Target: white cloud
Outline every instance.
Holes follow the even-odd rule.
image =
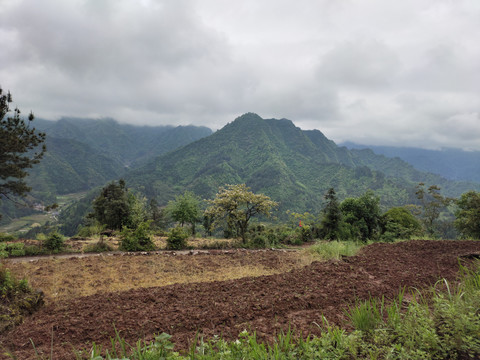
[[[361,0],[276,0],[229,2],[218,0],[102,0],[3,0],[0,12],[0,84],[11,91],[18,106],[41,117],[58,118],[64,115],[114,117],[124,122],[197,124],[218,128],[245,112],[253,111],[264,117],[290,118],[302,128],[317,128],[335,140],[349,140],[377,144],[399,144],[429,147],[453,146],[480,149],[480,133],[475,121],[480,111],[480,49],[477,44],[480,31],[480,3],[476,0],[407,0],[403,1]]]

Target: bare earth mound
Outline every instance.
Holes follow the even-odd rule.
[[[371,296],[385,296],[391,299],[403,286],[421,288],[434,284],[440,277],[455,281],[458,271],[458,258],[480,253],[480,242],[466,241],[412,241],[393,244],[374,244],[363,249],[359,255],[339,261],[315,262],[308,266],[281,274],[234,280],[205,283],[181,284],[91,295],[68,301],[56,302],[42,309],[0,339],[2,347],[10,349],[20,359],[35,358],[30,338],[40,353],[50,354],[53,334],[53,351],[56,359],[72,359],[72,348],[79,349],[88,348],[93,341],[108,346],[116,328],[127,341],[134,342],[139,338],[151,339],[155,333],[165,332],[171,334],[179,349],[185,348],[198,332],[207,337],[218,333],[227,338],[236,337],[243,329],[256,330],[259,335],[267,340],[277,331],[291,326],[304,333],[318,333],[319,329],[315,324],[321,322],[322,314],[330,323],[345,324],[344,309],[358,298],[365,299]]]

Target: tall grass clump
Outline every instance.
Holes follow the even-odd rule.
[[[30,287],[26,279],[17,280],[10,272],[10,271],[2,266],[0,266],[0,334],[16,325],[20,324],[23,320],[24,316],[33,312],[43,305],[43,293],[39,291],[36,291]]]
[[[339,259],[343,256],[353,256],[362,248],[364,244],[358,242],[350,241],[333,241],[327,242],[321,241],[309,247],[306,251],[311,254],[324,260],[335,259]]]

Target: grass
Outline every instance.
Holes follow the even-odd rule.
[[[154,254],[137,256],[133,255],[103,255],[81,258],[57,258],[41,259],[31,262],[7,262],[6,265],[14,275],[21,278],[27,277],[34,288],[39,288],[44,291],[47,302],[72,299],[81,296],[91,295],[102,292],[121,291],[137,288],[164,286],[177,283],[205,282],[235,279],[250,276],[258,276],[275,274],[284,272],[310,264],[315,259],[301,252],[265,251],[257,252],[238,252],[234,254],[208,254],[188,255]]]
[[[363,243],[350,241],[332,241],[328,242],[320,241],[306,249],[306,252],[322,260],[339,259],[343,256],[352,256],[356,254],[364,245]]]

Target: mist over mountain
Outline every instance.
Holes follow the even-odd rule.
[[[46,144],[47,148],[44,158],[29,171],[29,176],[25,179],[32,190],[27,199],[28,203],[33,204],[39,202],[46,204],[55,203],[58,195],[88,191],[95,187],[103,185],[111,180],[120,178],[130,168],[134,168],[157,156],[187,144],[212,133],[209,128],[193,126],[138,126],[121,124],[112,119],[88,119],[64,118],[57,121],[52,121],[36,118],[33,124],[36,129],[47,134]],[[32,209],[19,207],[10,202],[4,201],[0,204],[0,212],[5,215],[2,220],[4,222],[11,218],[32,213]]]
[[[135,167],[153,157],[185,145],[200,138],[210,135],[213,131],[207,127],[197,126],[137,126],[129,124],[122,124],[112,119],[83,119],[66,117],[56,121],[37,119],[35,125],[37,129],[46,132],[48,136],[65,139],[71,139],[85,144],[127,167]]]
[[[409,163],[419,170],[438,174],[448,179],[453,180],[480,182],[480,151],[467,151],[460,149],[447,148],[439,150],[432,150],[417,148],[367,145],[362,145],[351,142],[345,142],[340,144],[350,149],[364,149],[368,148],[379,154],[389,157],[397,157]]]

